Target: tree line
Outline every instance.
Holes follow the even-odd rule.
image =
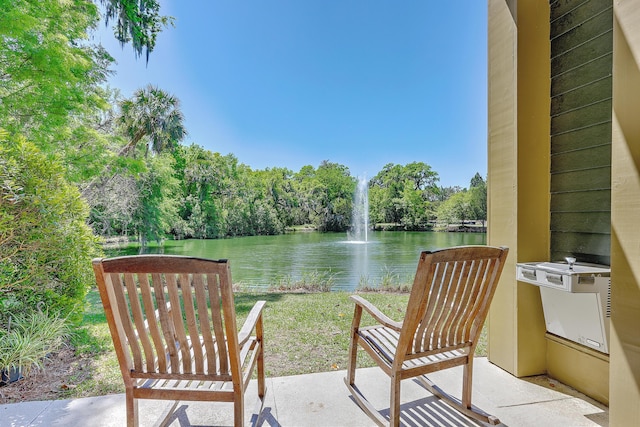
[[[231,154],[224,156],[195,144],[183,145],[188,134],[178,98],[163,89],[148,85],[127,98],[106,85],[113,59],[102,46],[93,44],[91,37],[102,19],[112,23],[116,39],[132,45],[135,56],[145,55],[148,61],[158,33],[173,22],[171,17],[162,16],[156,0],[73,0],[67,3],[54,0],[0,0],[0,203],[0,312],[0,325],[13,312],[42,305],[61,315],[78,315],[88,285],[94,282],[89,260],[101,254],[100,238],[120,236],[136,238],[143,244],[168,238],[221,238],[234,236],[279,234],[295,226],[311,226],[320,231],[346,231],[350,224],[356,179],[345,166],[326,160],[316,166],[308,165],[295,172],[285,168],[250,169]],[[486,185],[478,173],[472,178],[469,189],[439,186],[439,176],[428,164],[418,161],[404,165],[388,164],[369,181],[370,222],[389,223],[406,230],[426,229],[438,220],[443,223],[486,218]]]
[[[142,245],[151,240],[160,241],[165,238],[222,238],[235,236],[280,234],[297,226],[312,227],[320,231],[345,232],[350,226],[357,177],[351,175],[347,166],[324,160],[317,168],[309,165],[295,172],[286,168],[269,168],[257,171],[239,162],[235,155],[220,155],[193,144],[188,146],[178,145],[168,152],[149,154],[147,146],[141,146],[137,155],[127,159],[141,162],[133,172],[127,168],[104,175],[90,182],[83,193],[91,209],[88,223],[99,236],[126,236],[139,238]],[[392,223],[396,229],[413,230],[429,229],[435,221],[454,222],[469,219],[482,220],[486,218],[486,191],[483,179],[477,174],[469,190],[438,187],[438,174],[422,161],[405,165],[389,164],[369,182],[370,223]]]

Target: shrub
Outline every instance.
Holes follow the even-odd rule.
[[[62,165],[55,159],[48,158],[32,144],[19,137],[8,137],[6,133],[0,133],[0,325],[6,324],[11,313],[36,311],[38,307],[46,307],[47,311],[74,321],[80,321],[84,298],[93,278],[90,259],[98,254],[99,246],[97,240],[85,223],[88,213],[88,209],[78,190],[65,180]]]
[[[16,370],[26,376],[33,366],[42,367],[42,362],[47,354],[60,347],[67,332],[67,327],[65,319],[49,315],[43,312],[34,312],[27,315],[16,315],[12,317],[5,328],[0,328],[0,371]]]

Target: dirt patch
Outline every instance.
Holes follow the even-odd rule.
[[[35,368],[23,379],[5,386],[0,387],[0,404],[15,403],[29,401],[64,399],[72,396],[75,385],[91,376],[90,366],[92,362],[91,358],[76,356],[73,349],[68,347],[64,347],[59,351],[50,355],[44,360],[42,369]]]

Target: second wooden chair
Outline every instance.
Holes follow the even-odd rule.
[[[440,397],[462,413],[492,424],[499,424],[497,419],[471,406],[472,384],[472,373],[474,353],[485,319],[508,253],[508,249],[485,246],[466,246],[421,253],[404,320],[400,322],[394,321],[360,296],[351,296],[356,305],[352,324],[348,370],[345,382],[357,403],[378,425],[398,426],[400,421],[400,397],[401,381],[410,378],[417,378],[421,384],[435,395]],[[385,419],[370,403],[355,385],[357,348],[361,346],[390,378],[390,420]],[[446,393],[430,381],[424,374],[460,365],[464,366],[462,397],[461,401]],[[360,327],[363,310],[367,312],[380,324],[368,327]]]

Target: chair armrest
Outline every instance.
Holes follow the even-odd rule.
[[[384,314],[372,304],[368,301],[361,297],[353,294],[350,298],[355,304],[363,308],[375,319],[383,325],[399,332],[402,328],[403,322],[398,322],[393,320]]]
[[[256,325],[261,318],[263,309],[267,301],[258,301],[254,305],[244,323],[238,335],[239,346],[242,346],[247,340],[250,336]]]

